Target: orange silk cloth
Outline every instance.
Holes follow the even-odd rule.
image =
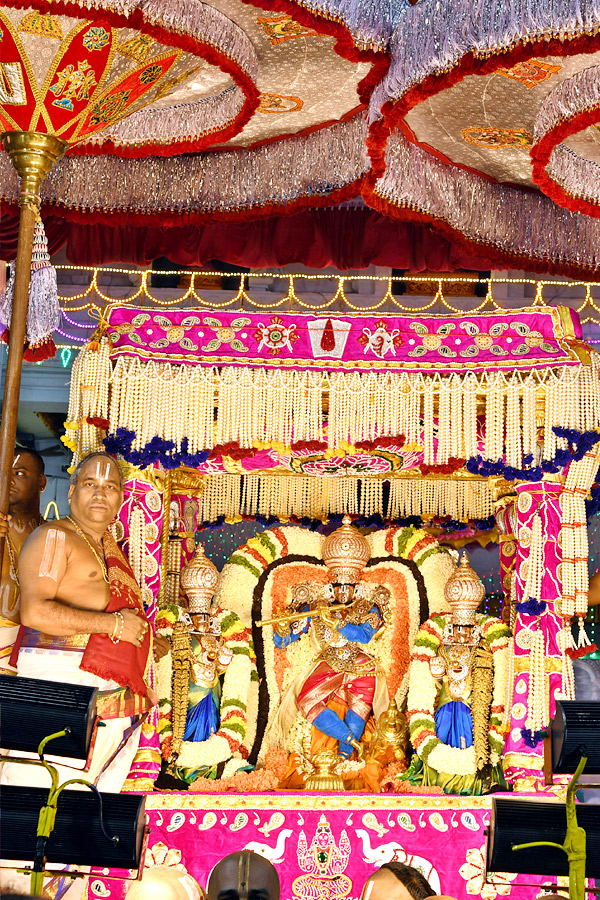
[[[355,664],[368,671],[357,673],[336,671],[322,659],[309,675],[297,697],[297,705],[307,720],[312,723],[325,708],[329,708],[343,720],[348,710],[352,710],[367,723],[361,742],[368,746],[373,730],[372,706],[376,688],[376,665],[364,652],[358,651]],[[361,770],[350,772],[343,776],[347,790],[369,790],[377,793],[383,766],[375,761],[368,761]],[[300,761],[296,753],[292,753],[288,762],[288,768],[278,788],[291,790],[303,787],[306,777],[301,773]],[[311,757],[326,749],[338,753],[338,741],[313,726],[311,730]],[[356,761],[356,751],[351,758]]]
[[[383,767],[378,761],[368,760],[362,769],[352,771],[342,775],[346,790],[353,791],[369,791],[373,793],[378,793]],[[304,788],[306,777],[301,770],[300,759],[296,752],[291,752],[286,771],[278,786],[279,790],[296,790]],[[322,732],[313,726],[311,730],[311,757],[315,756],[322,751],[329,750],[338,753],[338,741]],[[348,709],[347,704],[333,699],[326,705],[343,720]],[[364,746],[368,746],[374,730],[374,721],[371,715],[368,720],[361,742]],[[356,761],[358,755],[354,751],[350,759]]]

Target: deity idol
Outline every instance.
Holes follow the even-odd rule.
[[[180,585],[188,598],[189,610],[174,626],[172,638],[173,680],[173,757],[175,764],[183,741],[201,742],[206,740],[220,728],[221,677],[228,667],[233,657],[233,651],[223,638],[221,618],[210,606],[220,577],[216,568],[206,557],[200,544],[194,557],[181,572]],[[174,770],[181,779],[190,783],[199,775],[198,769],[176,766]]]
[[[275,624],[273,641],[278,648],[288,648],[306,635],[312,646],[312,661],[289,687],[282,701],[279,724],[285,740],[299,710],[311,730],[310,755],[313,759],[321,751],[334,750],[343,758],[362,757],[366,725],[374,710],[377,715],[388,705],[385,683],[369,650],[372,643],[386,629],[390,594],[386,587],[361,582],[361,574],[370,557],[370,549],[366,538],[344,518],[342,527],[326,538],[323,544],[323,559],[329,570],[330,583],[321,585],[305,582],[294,587],[289,612],[265,624]],[[284,786],[296,786],[293,780]]]
[[[461,562],[446,584],[445,597],[451,608],[450,614],[435,615],[426,621],[417,635],[410,665],[407,715],[411,740],[416,752],[405,778],[417,785],[440,786],[446,793],[481,794],[497,786],[506,788],[501,763],[505,734],[504,727],[511,633],[501,620],[475,612],[485,596],[483,586],[464,553]]]

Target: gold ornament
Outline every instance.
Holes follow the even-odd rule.
[[[180,586],[188,598],[190,614],[208,614],[212,600],[217,588],[219,576],[218,571],[212,562],[206,558],[202,545],[200,543],[194,556],[182,570],[180,576]]]
[[[399,710],[396,701],[392,698],[386,711],[381,714],[379,718],[366,754],[367,759],[377,759],[386,755],[387,751],[391,751],[396,760],[400,762],[407,760],[407,751],[409,740],[409,732],[405,715]]]
[[[306,790],[322,792],[337,792],[345,790],[342,778],[336,773],[336,769],[341,761],[340,757],[331,750],[324,750],[313,756],[311,761],[315,768],[315,771],[307,777],[305,785]]]
[[[472,626],[476,624],[476,611],[485,596],[485,590],[480,579],[470,566],[467,554],[463,553],[460,563],[445,585],[444,592],[445,597],[452,610],[452,620],[454,625]]]
[[[324,539],[322,553],[324,561],[330,571],[330,580],[336,583],[345,584],[349,583],[356,584],[360,579],[360,575],[369,560],[371,555],[368,541],[351,523],[350,516],[344,516],[342,527]]]
[[[173,701],[172,724],[173,728],[172,749],[169,765],[171,772],[181,751],[185,729],[190,678],[190,674],[196,661],[191,646],[190,636],[187,628],[183,622],[179,621],[174,624],[171,640],[172,666],[172,695]]]

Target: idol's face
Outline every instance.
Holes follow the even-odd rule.
[[[353,583],[344,583],[334,582],[332,585],[336,603],[345,604],[349,605],[353,601],[355,586]]]
[[[453,627],[453,638],[456,643],[469,645],[468,644],[472,643],[473,626],[467,625],[455,625]]]

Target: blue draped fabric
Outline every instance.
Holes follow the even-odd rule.
[[[462,701],[451,701],[438,708],[435,714],[436,736],[444,743],[452,747],[459,748],[470,747],[473,743],[473,723],[470,708]]]
[[[219,710],[217,704],[217,699],[213,691],[209,691],[209,693],[191,709],[188,711],[183,739],[186,741],[193,741],[197,742],[207,740],[210,735],[218,731],[219,725]]]

